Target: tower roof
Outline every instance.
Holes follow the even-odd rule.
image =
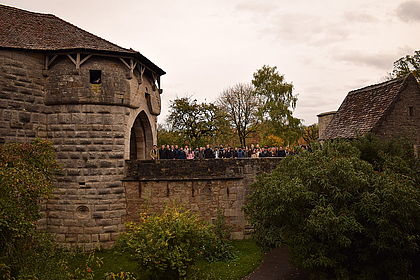
[[[160,75],[166,74],[164,71],[140,53],[131,49],[123,48],[104,39],[90,33],[53,15],[37,13],[3,5],[0,5],[0,42],[0,48],[19,49],[56,52],[61,51],[69,51],[73,50],[82,51],[90,51],[123,55],[134,57]]]
[[[410,74],[405,77],[395,79],[378,84],[351,91],[348,94],[324,132],[323,139],[348,138],[353,138],[370,132],[380,123],[381,119],[387,115],[391,110],[392,106],[398,98],[406,83],[411,82],[417,82],[413,75]]]

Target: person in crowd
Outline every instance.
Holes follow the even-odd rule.
[[[172,158],[171,147],[172,146],[168,145],[166,147],[166,152],[165,150],[166,155],[166,159],[170,159]]]
[[[216,146],[213,150],[215,158],[214,156],[214,158],[218,159],[219,157],[219,148],[217,147]]]
[[[229,147],[228,147],[224,153],[224,158],[232,158],[233,156],[233,149]]]
[[[277,153],[277,148],[275,147],[270,147],[269,149],[268,147],[269,154],[270,152],[270,157],[276,157]]]
[[[282,146],[280,146],[278,151],[277,152],[277,156],[280,157],[286,157],[286,152]]]
[[[199,153],[200,159],[204,159],[205,157],[205,153],[204,155],[205,148],[204,147],[200,147],[200,155]]]
[[[187,159],[186,153],[182,147],[180,149],[179,147],[178,154],[178,159]]]
[[[187,157],[187,159],[194,159],[194,151],[192,149],[188,148],[186,153]]]
[[[212,149],[209,144],[204,147],[198,147],[194,149],[191,148],[187,145],[183,148],[176,145],[162,145],[159,150],[155,144],[150,152],[150,157],[153,159],[202,159],[225,158],[242,158],[285,157],[289,155],[295,155],[297,151],[301,149],[304,151],[311,151],[310,146],[298,146],[296,151],[290,147],[285,148],[281,146],[277,147],[273,146],[260,148],[259,144],[254,145],[252,144],[249,149],[247,145],[246,147],[227,147],[225,148],[221,145]]]
[[[213,151],[210,147],[210,145],[206,145],[206,149],[204,151],[204,158],[207,159],[215,158],[214,152]]]
[[[153,147],[150,152],[150,156],[153,160],[158,159],[159,159],[159,150],[157,146],[158,145],[153,145]]]
[[[199,159],[199,155],[200,153],[199,148],[195,148],[193,154],[194,152],[194,159]]]
[[[174,159],[181,159],[181,155],[180,150],[178,145],[175,145],[174,148],[173,152],[174,154]]]
[[[220,145],[220,147],[218,149],[218,158],[223,158],[225,157],[225,153],[224,149],[222,145]]]
[[[252,149],[248,148],[248,146],[246,147],[244,153],[245,151],[245,157],[250,158],[251,158],[252,154]]]
[[[238,156],[236,157],[241,158],[245,158],[245,154],[244,150],[240,147],[237,152]]]
[[[171,145],[171,159],[176,159],[177,154],[176,153],[175,145]]]
[[[237,147],[233,149],[233,158],[238,158],[238,148]]]
[[[165,145],[162,145],[160,149],[159,150],[159,159],[166,159]]]
[[[166,148],[166,159],[172,159],[173,157],[173,155],[172,150],[170,145],[167,145]]]
[[[259,158],[266,157],[267,152],[266,152],[265,148],[261,150],[259,154]]]
[[[255,148],[255,150],[254,148],[251,152],[251,158],[258,158],[259,156],[260,151],[259,150]]]
[[[271,154],[268,150],[266,145],[262,150],[262,151],[259,155],[259,157],[263,158],[266,157],[270,157],[271,155]]]

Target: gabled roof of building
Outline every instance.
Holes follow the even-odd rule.
[[[86,51],[92,51],[109,53],[132,56],[137,58],[147,66],[160,75],[166,74],[165,72],[145,57],[138,52],[131,49],[123,48],[86,31],[51,14],[44,14],[31,12],[0,4],[0,48],[35,50],[42,51],[67,51],[71,50]]]
[[[354,138],[372,131],[380,122],[392,109],[393,105],[397,100],[400,94],[405,87],[406,82],[417,82],[412,74],[405,77],[395,79],[378,84],[351,91],[348,94],[331,121],[328,125],[323,135],[323,139],[348,138]]]

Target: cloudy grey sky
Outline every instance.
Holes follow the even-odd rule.
[[[208,1],[188,0],[71,0],[3,0],[2,4],[8,5],[32,11],[53,14],[101,37],[127,48],[132,48],[139,51],[167,72],[162,79],[163,94],[162,98],[163,112],[158,122],[163,123],[168,110],[169,100],[191,94],[199,100],[214,101],[223,90],[239,82],[250,82],[254,72],[264,64],[278,67],[279,72],[285,75],[286,81],[293,83],[299,98],[295,114],[308,125],[316,122],[318,113],[337,109],[348,91],[382,81],[388,72],[392,70],[393,61],[420,48],[420,0],[286,0],[212,0]]]

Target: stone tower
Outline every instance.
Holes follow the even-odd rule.
[[[323,139],[325,131],[328,125],[331,121],[336,113],[336,111],[331,111],[329,112],[325,112],[317,115],[318,119],[319,133],[318,139]]]
[[[89,249],[98,246],[109,247],[122,229],[126,213],[126,201],[123,183],[125,159],[147,159],[151,148],[156,141],[156,129],[157,117],[160,113],[160,78],[165,72],[137,51],[120,47],[85,31],[52,15],[35,13],[0,5],[0,127],[0,142],[29,141],[37,137],[49,139],[53,142],[63,171],[58,179],[56,195],[46,203],[40,226],[51,232],[55,233],[59,242],[83,247]]]

